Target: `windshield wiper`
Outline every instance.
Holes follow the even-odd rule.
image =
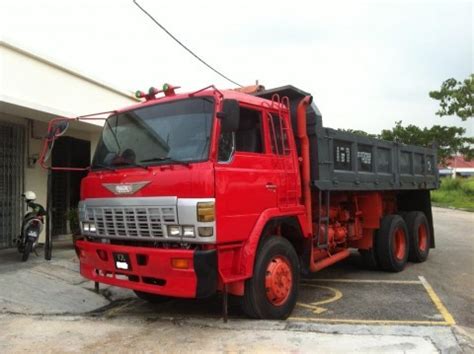
[[[139,167],[148,171],[149,171],[149,167],[143,165],[135,162],[127,161],[122,161],[124,162],[115,163],[114,166],[124,165],[126,166],[130,166]]]
[[[116,143],[119,150],[120,151],[121,149],[116,132],[114,130],[111,126],[109,121],[108,119],[105,121]],[[115,126],[117,129],[118,119],[118,114],[116,117],[116,122]]]
[[[180,164],[188,166],[190,165],[190,163],[185,161],[179,160],[177,160],[171,157],[155,157],[147,159],[141,160],[139,161],[141,162],[159,162],[164,161],[173,163]]]
[[[92,168],[97,167],[102,168],[113,171],[113,172],[117,172],[117,170],[116,169],[112,167],[107,165],[99,164],[98,165],[97,163],[93,165]]]

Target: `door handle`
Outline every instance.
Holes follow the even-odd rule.
[[[274,191],[277,189],[277,185],[272,183],[268,183],[264,186],[269,190]]]

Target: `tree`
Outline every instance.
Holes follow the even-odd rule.
[[[340,128],[339,131],[344,132],[361,136],[368,137],[376,138],[378,136],[375,134],[371,134],[366,132],[362,130],[346,129],[344,129]]]
[[[455,115],[459,117],[464,121],[473,117],[474,109],[474,74],[472,74],[462,82],[458,81],[453,78],[448,79],[442,83],[440,91],[433,91],[429,92],[429,96],[434,99],[440,101],[440,109],[436,114],[440,116],[450,116]]]
[[[435,143],[438,151],[438,162],[443,162],[450,157],[458,153],[463,154],[466,159],[470,159],[474,157],[474,138],[463,136],[466,130],[461,127],[452,127],[435,125],[430,128],[420,128],[414,125],[402,126],[402,121],[397,121],[395,127],[390,130],[383,130],[379,136],[382,140],[397,141],[406,144],[416,145],[430,147]]]

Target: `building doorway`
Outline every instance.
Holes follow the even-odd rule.
[[[80,183],[82,179],[87,173],[87,171],[53,171],[52,176],[52,236],[62,235],[71,233],[68,217],[71,211],[75,212],[80,199]],[[52,154],[52,166],[71,167],[86,167],[90,165],[90,141],[69,137],[60,137],[56,142]]]
[[[14,240],[20,233],[21,221],[23,214],[23,207],[21,195],[24,187],[24,153],[25,131],[23,126],[9,123],[0,122],[0,249],[14,247]]]

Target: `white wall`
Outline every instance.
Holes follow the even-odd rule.
[[[74,116],[117,109],[137,102],[132,93],[119,90],[111,87],[97,80],[88,77],[75,71],[59,65],[50,60],[4,42],[0,42],[0,67],[1,73],[0,100],[43,111],[70,116]]]
[[[126,106],[137,103],[131,92],[123,91],[61,65],[43,55],[39,55],[9,43],[0,40],[0,120],[24,125],[30,150],[28,156],[39,155],[42,147],[42,140],[37,138],[45,135],[48,121],[58,116],[74,117],[80,115],[117,109]],[[25,190],[31,190],[36,193],[40,204],[46,206],[47,171],[41,168],[38,163],[28,168],[27,148],[25,145]],[[65,136],[91,141],[91,157],[94,152],[100,135],[102,120],[89,123],[73,123]],[[33,120],[33,130],[29,131],[28,119]],[[40,240],[44,241],[44,231]]]

